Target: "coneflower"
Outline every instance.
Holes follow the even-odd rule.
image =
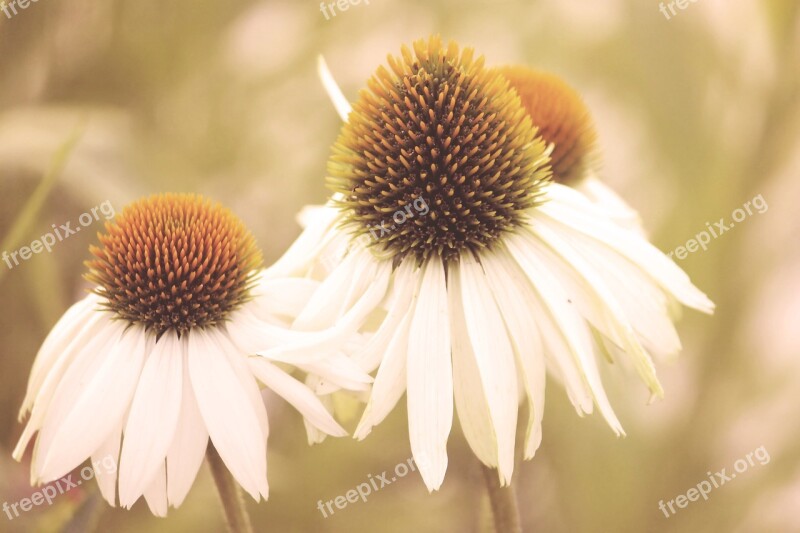
[[[526,398],[528,413],[524,457],[531,458],[540,444],[546,369],[562,383],[579,414],[591,413],[595,406],[617,434],[624,433],[601,384],[597,359],[628,357],[654,397],[662,394],[650,353],[675,353],[681,348],[670,315],[675,301],[708,313],[714,305],[692,284],[686,274],[640,234],[617,221],[619,211],[580,192],[580,185],[595,167],[595,135],[590,116],[576,93],[560,80],[513,69],[490,69],[470,50],[434,37],[417,41],[376,71],[351,108],[325,69],[322,77],[345,124],[332,150],[327,181],[334,193],[327,206],[304,211],[306,229],[281,260],[266,272],[266,276],[296,275],[324,279],[295,326],[325,328],[329,335],[319,343],[283,347],[261,353],[299,356],[336,347],[335,331],[356,329],[370,337],[354,358],[366,371],[377,371],[371,396],[354,436],[363,438],[383,420],[406,392],[411,449],[428,489],[439,489],[447,467],[447,442],[456,410],[468,444],[481,462],[498,470],[501,485],[512,477],[519,397]],[[387,228],[377,240],[370,229]]]
[[[90,457],[95,464],[111,456],[118,465],[113,474],[97,476],[102,495],[112,505],[118,504],[130,508],[143,494],[153,514],[165,516],[168,507],[182,504],[207,453],[216,479],[229,474],[256,500],[268,497],[266,445],[268,433],[267,413],[259,388],[259,381],[293,404],[316,429],[338,437],[346,434],[310,389],[265,357],[249,357],[256,349],[275,346],[292,338],[285,326],[300,296],[289,281],[267,281],[260,275],[263,259],[253,237],[237,217],[221,206],[195,195],[167,194],[138,199],[107,225],[98,247],[93,247],[86,278],[96,286],[92,293],[71,307],[50,332],[34,362],[20,416],[31,414],[13,457],[19,460],[36,432],[31,475],[33,484],[57,480]],[[338,368],[330,378],[342,386],[345,378],[366,388],[369,378],[352,365]],[[321,356],[298,361],[308,371],[327,376],[329,363]]]

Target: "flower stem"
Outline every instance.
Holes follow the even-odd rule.
[[[490,500],[492,511],[495,530],[498,533],[522,533],[515,487],[511,484],[506,487],[502,487],[499,482],[498,473],[496,469],[481,464],[481,468]]]
[[[206,459],[208,463],[217,488],[225,515],[228,530],[232,533],[252,533],[253,531],[240,488],[227,468],[213,445],[209,445],[206,455]]]

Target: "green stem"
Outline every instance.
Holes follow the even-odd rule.
[[[232,533],[252,533],[253,531],[242,494],[241,489],[224,463],[213,445],[209,445],[206,456],[212,475],[214,479],[224,512],[228,529]]]
[[[512,483],[503,488],[500,484],[497,470],[481,464],[481,470],[482,470],[492,510],[494,524],[496,533],[522,533],[519,511],[515,489]]]
[[[24,205],[12,224],[9,230],[0,243],[0,251],[12,252],[26,236],[35,222],[37,216],[61,174],[71,153],[83,134],[84,126],[80,126],[76,131],[59,146],[52,158],[50,165],[42,179]],[[3,268],[0,272],[0,280],[6,273],[7,269]]]

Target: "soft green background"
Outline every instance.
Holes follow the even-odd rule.
[[[165,191],[200,192],[227,204],[249,224],[271,262],[299,232],[293,216],[303,205],[324,201],[324,164],[340,123],[315,76],[315,57],[322,52],[351,100],[370,74],[400,44],[433,32],[475,46],[491,64],[522,63],[558,72],[581,91],[595,114],[604,153],[603,178],[640,211],[656,245],[668,252],[760,193],[769,206],[680,263],[719,306],[714,318],[687,311],[679,326],[685,349],[678,360],[658,364],[667,399],[648,407],[645,387],[626,369],[610,367],[605,383],[629,437],[617,440],[598,415],[578,419],[557,383],[549,381],[543,443],[535,459],[515,472],[526,531],[631,532],[800,531],[800,428],[800,262],[799,229],[800,20],[797,0],[751,1],[697,0],[668,21],[653,0],[441,1],[370,0],[326,20],[315,1],[40,1],[9,20],[0,12],[0,241],[50,167],[55,151],[78,130],[83,133],[62,174],[15,248],[109,199],[117,209],[141,195]],[[481,531],[488,517],[479,474],[456,427],[450,441],[450,467],[442,491],[429,496],[416,473],[323,520],[315,502],[331,499],[410,457],[402,406],[363,443],[338,438],[309,449],[298,415],[281,401],[270,403],[272,433],[269,444],[270,501],[249,507],[261,531]],[[21,431],[16,416],[34,354],[50,327],[86,287],[80,275],[95,231],[83,231],[10,271],[0,262],[0,502],[29,497],[28,465],[12,462],[9,453]],[[223,526],[210,476],[204,467],[185,504],[165,520],[152,517],[142,502],[129,512],[97,505],[94,482],[10,522],[0,514],[0,531],[57,531],[77,515],[74,532],[86,527],[83,517],[99,513],[100,531],[219,531]],[[667,520],[657,507],[659,500],[669,500],[762,445],[772,461],[755,467]]]

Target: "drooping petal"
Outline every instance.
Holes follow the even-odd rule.
[[[348,310],[353,315],[350,320],[357,322],[362,319],[378,305],[386,292],[391,274],[391,260],[377,261],[368,250],[360,249],[348,255],[336,269],[326,278],[312,297],[304,310],[296,319],[293,325],[294,329],[312,331],[321,329],[347,316]]]
[[[584,211],[591,208],[591,203],[584,197],[578,193],[558,184],[552,184],[547,193],[553,201],[546,202],[538,207],[538,212],[548,216],[557,221],[563,226],[595,239],[615,251],[640,268],[656,281],[663,289],[685,305],[710,314],[714,308],[713,302],[692,284],[685,272],[666,256],[647,241],[630,231],[621,228],[604,218],[589,215]]]
[[[207,332],[201,329],[189,331],[189,372],[198,407],[213,444],[226,466],[246,492],[257,500],[268,497],[266,454],[267,428],[262,427],[267,417],[254,377],[250,383],[243,383],[222,346]],[[258,406],[253,403],[252,393],[253,386],[259,398]]]
[[[339,209],[327,204],[323,209],[316,211],[306,227],[285,253],[271,266],[262,273],[264,279],[289,277],[298,274],[302,274],[315,259],[337,234],[331,230],[341,215]]]
[[[328,435],[319,429],[307,419],[303,417],[304,428],[306,429],[308,444],[313,445],[319,444],[325,441]],[[332,417],[335,411],[333,399],[331,394],[320,394],[316,392],[322,405]],[[314,374],[307,374],[305,381],[305,385],[310,389],[316,391],[320,388],[322,380],[320,377]]]
[[[340,437],[348,434],[335,420],[309,388],[268,361],[257,357],[248,359],[248,364],[254,375],[264,384],[292,405],[311,423],[319,429],[330,435]]]
[[[167,498],[170,505],[177,508],[182,504],[194,481],[203,462],[208,443],[208,433],[199,410],[189,374],[189,354],[188,339],[185,335],[181,340],[180,345],[184,368],[182,389],[181,410],[174,437],[167,454],[166,470],[167,474]]]
[[[298,361],[293,365],[307,373],[313,374],[320,378],[314,390],[318,394],[325,394],[338,389],[345,389],[355,391],[363,391],[369,389],[372,378],[362,370],[360,366],[351,358],[340,352],[323,353],[324,356],[316,360]],[[291,365],[291,358],[274,359]]]
[[[528,307],[530,322],[526,323],[526,327],[533,325],[537,328],[544,350],[545,360],[549,374],[562,383],[571,402],[580,416],[591,413],[593,409],[593,403],[591,393],[583,376],[583,372],[574,357],[570,348],[553,319],[552,315],[541,300],[538,294],[528,280],[529,275],[505,247],[498,247],[497,253],[492,256],[496,262],[503,265],[504,271],[508,273],[523,273],[522,277],[512,274],[511,279],[516,280],[514,291],[521,291],[525,296],[525,302]]]
[[[73,399],[62,398],[57,394],[54,401],[69,408],[51,439],[58,445],[50,446],[43,460],[41,474],[44,479],[57,479],[75,468],[97,449],[121,423],[131,403],[147,353],[152,349],[153,339],[147,334],[142,326],[136,325],[126,329],[108,345],[108,351],[99,350],[99,367],[96,373],[79,388],[77,397]]]
[[[625,434],[609,402],[601,382],[591,343],[591,338],[586,323],[569,300],[555,276],[536,255],[524,235],[512,235],[506,241],[511,254],[526,274],[549,318],[550,330],[543,324],[542,332],[546,341],[555,346],[555,352],[561,352],[560,343],[572,356],[576,366],[582,374],[597,405],[607,422],[618,435]]]
[[[650,352],[664,356],[676,355],[681,349],[681,342],[672,321],[671,305],[674,300],[669,296],[642,270],[606,246],[584,235],[573,235],[570,241],[576,249],[597,271],[621,305],[632,326]]]
[[[562,260],[561,264],[556,263],[553,271],[560,272],[568,270],[576,275],[580,288],[576,291],[586,295],[596,317],[593,325],[610,339],[615,340],[625,351],[632,360],[637,371],[654,396],[663,397],[663,390],[656,376],[655,368],[649,354],[645,352],[638,340],[633,329],[615,295],[611,293],[606,283],[597,273],[594,267],[575,251],[573,247],[555,231],[549,220],[534,218],[535,225],[530,227],[530,231],[550,247]],[[533,246],[537,244],[535,238],[530,241]]]
[[[58,358],[64,357],[66,350],[70,343],[90,321],[92,315],[98,303],[98,296],[90,294],[70,307],[60,319],[49,333],[35,357],[29,378],[26,394],[19,413],[19,421],[30,411],[35,399],[41,388],[46,376]]]
[[[616,223],[641,235],[644,236],[641,219],[637,211],[628,205],[616,192],[594,176],[592,175],[571,186],[590,198],[595,205],[600,206],[606,213],[609,218],[613,219]]]
[[[50,455],[53,447],[69,446],[70,450],[66,450],[67,455],[71,454],[71,443],[56,442],[59,430],[83,389],[84,384],[90,381],[99,370],[104,355],[118,343],[124,325],[108,321],[95,337],[89,341],[75,357],[61,377],[48,405],[44,401],[34,406],[32,421],[40,404],[48,407],[42,423],[39,435],[34,446],[32,462],[32,474],[34,478],[46,483],[59,478],[69,471],[57,471],[50,469],[44,471],[45,461]],[[86,459],[92,450],[88,450],[80,460]],[[46,380],[42,390],[47,390],[48,380]],[[97,445],[102,441],[98,440]]]
[[[165,465],[162,463],[157,470],[155,475],[152,480],[145,489],[143,493],[145,499],[150,510],[155,516],[164,517],[167,515],[168,506],[167,495],[167,475]]]
[[[490,467],[498,467],[498,442],[486,393],[467,328],[462,297],[461,277],[456,267],[449,272],[448,281],[448,291],[452,338],[453,383],[455,407],[463,434],[470,447],[480,461]]]
[[[368,342],[357,352],[351,357],[367,372],[373,371],[380,363],[380,359],[383,355],[401,322],[408,313],[408,309],[413,306],[412,299],[418,284],[415,279],[419,273],[415,258],[409,257],[404,259],[393,273],[392,293],[389,299],[389,310],[386,316],[381,321],[379,328],[370,338]]]
[[[168,449],[173,440],[180,414],[184,368],[179,339],[174,331],[166,331],[156,343],[144,364],[125,427],[120,463],[119,486],[120,505],[129,509],[152,483],[159,469],[163,468]]]
[[[498,452],[497,466],[501,484],[509,484],[514,466],[514,451],[518,406],[517,375],[513,350],[500,312],[490,290],[482,268],[471,256],[461,257],[458,269],[452,268],[449,273],[460,287],[462,310],[465,321],[465,329],[469,339],[488,408]]]
[[[111,433],[105,441],[91,456],[91,461],[93,466],[95,478],[96,479],[102,496],[112,507],[116,505],[116,489],[119,470],[118,466],[120,454],[122,431],[122,420],[118,425]]]
[[[362,440],[371,432],[372,428],[381,422],[388,415],[398,402],[406,389],[407,377],[407,357],[410,325],[416,303],[413,299],[404,316],[394,329],[393,334],[385,350],[382,354],[383,359],[379,366],[369,399],[356,430],[353,434],[355,438]]]
[[[21,460],[23,454],[35,432],[41,428],[54,394],[73,360],[81,354],[90,354],[94,352],[85,352],[86,347],[93,343],[99,343],[112,332],[108,313],[94,313],[89,316],[86,322],[74,336],[64,350],[63,354],[55,360],[51,368],[47,371],[35,397],[30,416],[16,447],[12,455],[16,461]]]
[[[305,278],[280,278],[278,279],[262,279],[253,290],[255,306],[259,313],[267,316],[278,315],[292,317],[297,316],[307,304],[311,297],[321,284],[317,281]]]
[[[451,339],[447,300],[447,291],[444,266],[440,258],[434,255],[426,263],[417,302],[410,327],[407,365],[407,396],[411,450],[422,477],[429,490],[439,490],[447,468],[447,441],[452,426],[453,410],[453,387],[451,353]]]
[[[528,402],[528,421],[525,444],[525,459],[533,458],[543,436],[541,426],[544,412],[546,369],[542,341],[535,319],[536,314],[531,305],[536,296],[530,287],[524,274],[512,261],[504,260],[504,254],[485,253],[481,255],[481,261],[493,294],[500,310],[514,347]]]

